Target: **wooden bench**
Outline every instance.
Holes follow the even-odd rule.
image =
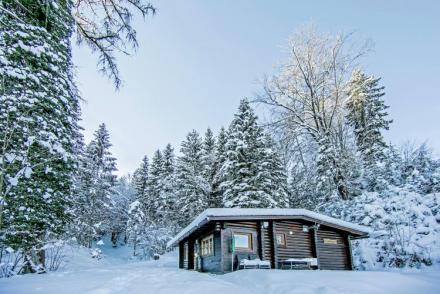
[[[282,269],[288,269],[292,270],[295,269],[299,269],[308,270],[317,268],[317,259],[315,258],[291,258],[289,259],[283,260],[279,262],[279,268]]]
[[[260,258],[255,254],[237,254],[238,264],[238,269],[270,269],[270,262],[266,260],[260,260]]]

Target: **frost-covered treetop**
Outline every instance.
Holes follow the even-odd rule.
[[[372,232],[369,227],[363,226],[338,219],[304,209],[271,208],[211,208],[205,210],[177,235],[167,243],[167,247],[171,247],[194,231],[214,218],[221,217],[229,217],[232,219],[235,217],[239,218],[242,217],[254,217],[258,219],[270,218],[276,216],[276,217],[297,218],[307,218],[314,219],[317,223],[321,223],[327,225],[340,227],[359,232],[360,235],[366,235]]]

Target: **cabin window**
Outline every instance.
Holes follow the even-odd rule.
[[[234,233],[234,244],[236,249],[239,250],[252,250],[252,233]]]
[[[213,235],[211,235],[201,240],[201,255],[204,256],[209,256],[214,254],[214,248]]]
[[[277,233],[276,236],[276,241],[278,246],[280,246],[285,247],[286,245],[286,237],[284,233]]]

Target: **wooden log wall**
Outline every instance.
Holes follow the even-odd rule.
[[[247,251],[243,252],[237,251],[234,254],[234,261],[235,265],[234,268],[236,268],[238,263],[240,259],[248,258],[252,259],[256,258],[260,258],[259,253],[258,231],[259,221],[243,221],[237,222],[233,222],[224,222],[223,227],[221,238],[222,242],[222,267],[224,272],[229,272],[232,268],[232,262],[233,258],[231,250],[231,243],[232,233],[235,232],[252,233],[252,251]]]
[[[319,252],[319,257],[320,269],[335,270],[351,270],[351,265],[349,253],[348,237],[345,233],[339,232],[333,229],[321,226],[317,232],[318,241],[317,248]]]
[[[302,222],[298,221],[287,221],[278,221],[274,222],[274,234],[279,233],[284,234],[286,241],[286,246],[281,246],[276,244],[276,236],[274,236],[277,255],[277,261],[285,260],[291,258],[301,258],[316,257],[314,251],[313,235],[313,231],[305,232],[303,230],[303,225],[307,225],[309,226],[312,224],[306,224]]]
[[[273,247],[273,240],[272,235],[273,237],[271,223],[272,222],[266,221],[268,227],[264,227],[264,221],[260,221],[260,242],[261,246],[260,251],[261,258],[262,260],[266,260],[271,262],[271,267],[274,268]]]

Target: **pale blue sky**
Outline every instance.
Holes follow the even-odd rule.
[[[126,83],[119,92],[115,92],[111,82],[97,73],[95,65],[97,60],[84,48],[74,48],[74,58],[78,74],[78,85],[86,102],[82,106],[86,140],[90,139],[93,132],[101,122],[105,122],[110,130],[114,154],[118,159],[119,175],[131,172],[137,167],[144,154],[151,155],[156,148],[163,148],[169,141],[177,149],[189,130],[195,129],[203,133],[209,125],[216,132],[221,126],[229,123],[242,97],[251,97],[260,87],[256,81],[271,71],[276,64],[283,61],[282,47],[286,45],[287,37],[302,25],[313,21],[321,31],[338,32],[357,31],[360,36],[373,39],[375,45],[374,50],[365,61],[368,73],[383,77],[383,83],[386,87],[386,103],[391,106],[390,113],[394,121],[387,138],[397,144],[409,139],[420,142],[427,140],[436,150],[440,150],[440,94],[440,1],[249,1],[245,0],[213,1],[176,1],[163,0],[152,2],[158,9],[157,15],[137,24],[140,47],[135,55],[119,58],[120,71]]]

